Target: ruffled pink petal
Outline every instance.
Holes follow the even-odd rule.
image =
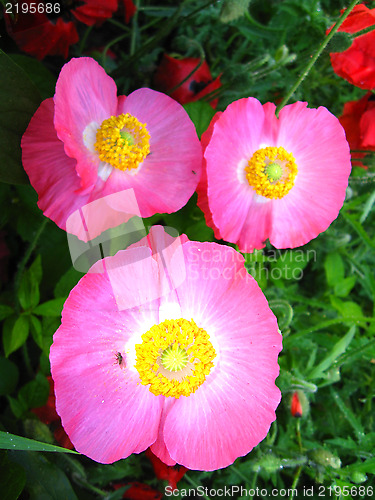
[[[272,231],[273,223],[273,200],[265,200],[255,195],[252,199],[249,207],[247,216],[242,227],[241,233],[237,242],[239,248],[241,252],[250,253],[254,251],[254,249],[261,249],[265,247],[266,241]]]
[[[272,201],[272,228],[269,235],[271,244],[279,248],[293,248],[306,243],[328,228],[331,223],[337,216],[344,202],[348,179],[351,170],[350,153],[344,130],[336,117],[329,112],[326,108],[308,109],[305,103],[296,103],[282,109],[280,113],[280,126],[277,146],[282,146],[294,155],[298,169],[294,187],[284,198]]]
[[[92,192],[91,191],[86,204],[81,207],[70,216],[67,220],[66,229],[68,233],[76,235],[81,240],[87,242],[97,237],[103,232],[110,228],[116,227],[127,222],[134,216],[140,217],[140,213],[138,204],[135,198],[134,190],[130,189],[105,196],[102,195],[102,186],[99,181]],[[107,236],[103,235],[104,242]],[[77,198],[81,197],[76,192]],[[141,222],[137,224],[140,226]]]
[[[238,241],[242,227],[246,219],[253,194],[253,190],[249,185],[245,177],[244,169],[255,150],[259,147],[264,120],[264,114],[261,104],[255,99],[249,98],[239,100],[231,104],[215,123],[212,138],[204,153],[207,164],[208,198],[213,222],[218,229],[223,239],[234,243]]]
[[[141,165],[137,172],[124,172],[115,168],[104,186],[104,194],[108,194],[122,189],[133,188],[141,210],[142,217],[149,217],[157,212],[170,213],[178,210],[185,205],[195,190],[200,177],[202,158],[201,147],[193,124],[182,106],[166,95],[149,89],[139,89],[120,101],[116,114],[129,113],[134,116],[142,123],[146,123],[151,136],[150,143],[151,152]]]
[[[163,431],[166,447],[173,460],[191,469],[212,470],[228,466],[238,457],[246,454],[265,437],[275,416],[275,410],[280,400],[280,392],[274,383],[279,371],[277,358],[281,348],[281,336],[278,332],[276,319],[270,310],[264,296],[255,281],[244,269],[242,257],[231,248],[208,243],[202,245],[188,241],[184,246],[186,256],[187,280],[177,291],[184,317],[192,317],[197,324],[208,332],[217,353],[214,368],[200,388],[188,397],[180,397],[167,414]]]
[[[174,398],[165,398],[162,415],[160,422],[159,431],[157,439],[150,448],[153,453],[164,463],[169,466],[174,466],[176,463],[176,461],[172,459],[165,444],[164,437],[164,426],[166,418],[171,408],[176,404],[177,400]]]
[[[134,344],[153,324],[158,323],[158,304],[146,303],[148,295],[147,291],[155,287],[154,279],[155,265],[145,260],[144,264],[145,270],[142,278],[144,289],[143,305],[120,311],[116,302],[116,295],[106,274],[88,273],[72,291],[64,307],[62,325],[55,334],[50,356],[52,375],[55,383],[56,407],[66,431],[77,450],[95,460],[104,463],[110,463],[147,449],[157,438],[164,397],[152,395],[146,386],[141,385],[138,373],[134,367]],[[112,271],[118,265],[118,273],[124,272],[131,278],[139,268],[128,262],[125,251],[105,260],[106,267],[111,260]],[[122,291],[123,297],[142,293],[136,288],[132,291],[125,283]],[[126,269],[121,269],[123,261],[127,262]],[[118,352],[123,358],[119,364]]]
[[[39,198],[38,205],[45,215],[51,219],[62,229],[66,230],[66,221],[72,213],[87,202],[88,196],[77,195],[76,191],[80,188],[80,180],[75,170],[76,160],[65,155],[63,143],[58,138],[53,125],[54,113],[54,106],[53,99],[51,98],[42,102],[32,119],[21,141],[23,165],[32,185],[38,194]]]
[[[214,231],[215,238],[222,239],[218,229],[214,224],[212,218],[212,214],[209,207],[209,202],[207,194],[208,183],[207,178],[207,163],[205,158],[203,156],[202,172],[200,180],[196,190],[198,195],[197,202],[198,207],[202,210],[206,221],[207,226],[213,229]],[[219,118],[222,114],[222,112],[217,112],[212,119],[209,126],[206,131],[202,134],[201,139],[201,143],[204,155],[204,153],[211,139],[214,128],[214,125]]]
[[[90,190],[96,184],[99,161],[98,156],[87,148],[84,143],[84,132],[87,126],[93,122],[100,126],[103,120],[116,114],[117,104],[117,91],[115,83],[106,73],[102,67],[94,60],[90,58],[83,57],[77,59],[73,59],[63,67],[57,81],[54,99],[55,105],[55,115],[54,124],[58,137],[64,144],[66,154],[77,160],[76,170],[81,179],[82,190]]]

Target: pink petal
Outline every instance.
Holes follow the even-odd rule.
[[[98,156],[88,150],[84,143],[83,133],[88,125],[94,121],[99,127],[103,120],[115,115],[117,106],[116,86],[114,81],[107,75],[102,67],[94,59],[83,57],[81,58],[73,59],[63,67],[57,81],[54,99],[55,105],[55,117],[54,122],[58,137],[63,141],[66,154],[77,160],[77,172],[80,177],[83,190],[92,189],[96,181],[99,162]]]
[[[253,153],[258,147],[264,120],[264,113],[261,105],[256,99],[241,99],[231,104],[215,123],[212,138],[204,153],[207,165],[208,200],[213,222],[218,229],[223,239],[235,243],[239,238],[242,227],[246,219],[254,192],[248,183],[244,175],[244,169]]]
[[[146,449],[156,440],[164,398],[154,396],[145,386],[141,385],[138,373],[134,367],[134,342],[154,324],[158,322],[158,308],[156,303],[119,311],[111,285],[107,275],[91,273],[86,275],[72,291],[64,307],[62,325],[55,334],[50,356],[52,375],[55,383],[56,405],[57,411],[61,417],[64,428],[77,450],[99,462],[110,463]],[[155,286],[152,282],[155,268],[145,260],[145,274],[150,276],[147,282],[142,278],[146,290]],[[105,259],[106,265],[112,260],[112,270],[117,267],[120,274],[124,255]],[[131,277],[135,269],[133,264],[128,262],[126,267],[127,275]],[[131,290],[124,284],[122,295],[130,297],[135,290]],[[122,364],[118,362],[117,353],[123,356]]]
[[[54,111],[53,99],[51,98],[42,102],[32,119],[21,141],[23,165],[32,185],[37,192],[39,197],[38,205],[46,217],[50,218],[62,229],[66,230],[66,221],[70,214],[88,201],[88,195],[83,196],[77,195],[76,191],[80,188],[80,181],[75,169],[76,161],[65,154],[64,145],[58,138],[53,125]]]
[[[195,190],[199,180],[201,172],[202,155],[199,141],[193,124],[182,106],[166,95],[149,89],[139,89],[131,94],[124,100],[119,101],[118,114],[129,113],[134,116],[142,123],[146,123],[151,137],[150,142],[151,152],[136,172],[124,172],[115,168],[104,186],[104,195],[122,189],[133,188],[143,217],[148,217],[156,213],[170,213],[178,210],[185,205]]]
[[[238,457],[246,454],[265,437],[275,416],[275,410],[280,400],[280,392],[274,383],[279,371],[277,358],[281,348],[281,336],[278,332],[276,319],[270,310],[263,294],[253,278],[247,274],[243,266],[243,258],[231,248],[208,243],[200,245],[189,241],[184,246],[187,257],[187,282],[177,290],[181,307],[184,317],[191,318],[209,334],[217,354],[214,360],[215,366],[206,380],[196,392],[188,397],[181,397],[167,414],[163,431],[166,446],[172,459],[190,469],[211,470],[228,466]]]
[[[293,248],[306,243],[328,228],[331,223],[337,216],[344,202],[348,180],[351,169],[349,146],[346,140],[344,130],[335,116],[330,113],[326,108],[310,109],[306,108],[306,103],[296,103],[282,109],[280,113],[280,125],[278,143],[294,155],[298,169],[294,187],[284,198],[272,201],[272,227],[269,237],[272,244],[278,248]]]
[[[197,203],[198,207],[202,210],[206,221],[207,226],[213,228],[216,239],[222,239],[218,229],[214,224],[212,218],[212,214],[209,207],[209,202],[207,192],[208,187],[207,174],[207,163],[205,157],[203,157],[202,174],[196,191],[198,196]],[[214,125],[219,118],[223,112],[217,112],[212,119],[209,126],[206,131],[202,134],[201,139],[201,143],[204,155],[204,153],[211,139],[214,128]]]

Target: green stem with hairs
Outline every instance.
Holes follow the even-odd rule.
[[[323,41],[314,55],[309,62],[304,70],[301,75],[285,97],[277,107],[276,110],[276,116],[278,117],[280,110],[285,106],[302,82],[306,77],[314,65],[317,60],[324,50],[332,38],[343,22],[348,16],[354,7],[360,0],[352,0],[349,6],[338,20],[330,32]]]
[[[369,26],[355,33],[351,34],[351,36],[353,39],[366,34],[374,30],[375,30],[375,24],[370,26]]]

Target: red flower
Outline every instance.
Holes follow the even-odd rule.
[[[153,466],[154,471],[156,476],[159,480],[167,480],[169,485],[173,490],[177,489],[177,484],[181,479],[184,475],[188,469],[186,467],[177,465],[175,466],[168,466],[152,453],[151,449],[147,449],[145,453],[150,460]]]
[[[191,75],[192,76],[169,95],[179,103],[184,104],[201,99],[221,86],[220,80],[220,76],[213,80],[207,64],[205,60],[202,65]],[[177,59],[165,54],[154,76],[154,83],[157,89],[163,92],[167,93],[182,82],[197,66],[201,59],[195,58]],[[213,108],[215,108],[219,99],[215,99],[210,103]]]
[[[24,10],[27,4],[27,13],[21,12],[12,17],[4,12],[4,17],[8,34],[13,38],[21,50],[41,60],[48,55],[60,55],[67,59],[69,47],[78,42],[79,38],[75,23],[71,20],[66,22],[61,16],[63,13],[61,3],[53,4],[52,12],[47,12],[46,4],[42,1],[23,0],[22,5]],[[87,25],[99,25],[112,16],[118,9],[118,0],[82,0],[78,2],[72,2],[69,11],[77,20]],[[122,0],[126,23],[134,15],[136,8],[131,0]],[[36,13],[30,13],[30,5],[36,9]]]
[[[154,489],[148,485],[138,482],[132,482],[127,484],[131,485],[125,492],[122,497],[123,499],[132,500],[161,500],[163,496],[162,493]],[[126,485],[125,483],[120,483],[113,486],[114,489],[117,490]]]
[[[137,9],[132,0],[122,0],[123,7],[125,11],[124,20],[125,18],[125,23],[128,24],[130,20],[133,16],[135,13]],[[121,3],[120,6],[121,8]]]
[[[54,429],[54,436],[57,442],[63,447],[69,449],[73,449],[74,447],[69,438],[62,427],[61,420],[59,416],[56,411],[55,405],[55,401],[54,386],[52,377],[48,375],[47,379],[50,385],[50,389],[48,399],[46,404],[42,407],[35,408],[31,410],[42,422],[48,425],[52,424],[52,426]]]
[[[354,39],[352,45],[346,51],[330,54],[332,66],[335,72],[341,77],[345,79],[354,85],[364,89],[371,89],[375,88],[375,30]],[[364,4],[356,5],[340,27],[338,31],[343,31],[352,34],[375,24],[375,9],[368,9]]]
[[[4,17],[8,34],[17,44],[23,51],[41,60],[47,55],[61,55],[65,58],[67,58],[70,45],[78,42],[79,38],[75,25],[72,21],[66,22],[59,17],[54,21],[50,20],[44,12],[39,13],[37,9],[36,13],[24,13],[17,15],[13,18],[8,14],[4,13]],[[23,5],[32,3],[32,0],[23,0]],[[44,2],[33,3],[33,6],[41,4],[45,7]]]
[[[96,25],[101,24],[107,19],[111,17],[117,9],[118,5],[118,0],[84,0],[82,5],[77,7],[72,10],[72,14],[81,22],[89,26],[96,24]]]
[[[294,392],[292,397],[291,406],[291,412],[292,416],[298,418],[302,417],[302,406],[299,397],[298,392]]]
[[[358,101],[352,101],[345,103],[343,113],[339,120],[345,131],[347,140],[349,143],[351,150],[356,150],[360,149],[369,150],[375,150],[375,96],[370,92]],[[353,159],[358,161],[352,162],[358,166],[363,166],[363,164],[357,159],[366,156],[362,153],[351,153]]]

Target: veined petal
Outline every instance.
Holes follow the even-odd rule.
[[[64,144],[66,154],[77,161],[76,169],[81,181],[82,190],[93,188],[96,182],[99,162],[98,156],[87,148],[84,143],[84,132],[87,126],[93,122],[101,124],[103,120],[115,114],[117,106],[117,91],[115,83],[105,72],[103,68],[94,60],[90,58],[79,58],[70,60],[62,69],[56,85],[56,92],[54,97],[55,109],[54,125],[59,138]]]

